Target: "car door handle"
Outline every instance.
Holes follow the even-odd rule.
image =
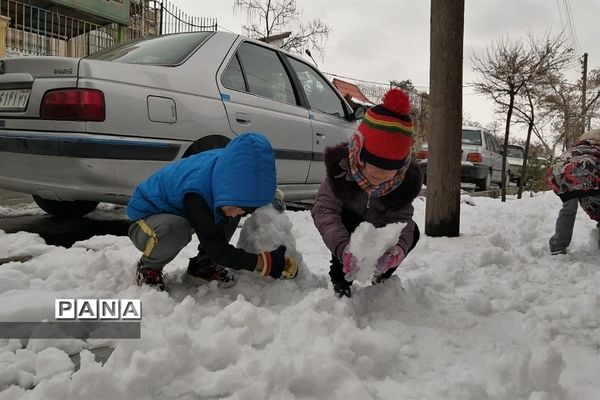
[[[318,137],[325,138],[326,136],[325,134],[318,132],[316,132],[316,136]]]
[[[245,124],[250,124],[251,120],[250,116],[247,114],[237,112],[239,113],[235,113],[235,118],[238,123]]]

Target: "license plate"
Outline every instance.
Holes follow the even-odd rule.
[[[29,89],[12,89],[10,90],[0,90],[0,111],[24,111],[27,105],[31,90]]]

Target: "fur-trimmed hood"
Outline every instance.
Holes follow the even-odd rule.
[[[340,199],[349,199],[363,192],[359,185],[350,177],[347,142],[333,147],[328,147],[324,152],[327,175],[332,188],[333,193]],[[379,198],[387,210],[396,210],[401,209],[410,204],[418,195],[421,189],[422,183],[422,177],[419,169],[415,163],[411,163],[406,173],[403,183],[397,188],[391,192]]]

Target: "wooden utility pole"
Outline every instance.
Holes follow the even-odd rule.
[[[430,126],[428,146],[429,153],[428,160],[425,231],[428,236],[458,236],[460,228],[460,183],[462,120],[462,81],[464,14],[464,0],[449,1],[445,0],[431,0],[430,63]]]
[[[587,112],[586,107],[586,102],[587,80],[587,71],[588,57],[588,53],[583,53],[583,65],[582,88],[582,101],[581,130],[580,134],[583,134],[585,132],[586,122],[586,116]]]

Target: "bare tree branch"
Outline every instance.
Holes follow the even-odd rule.
[[[516,117],[524,120],[528,126],[528,138],[526,142],[526,149],[529,145],[529,140],[535,124],[535,108],[532,89],[538,85],[542,85],[545,79],[565,67],[572,59],[572,49],[567,46],[566,36],[562,33],[553,37],[549,33],[539,40],[529,34],[527,46],[521,40],[509,40],[503,38],[495,42],[482,54],[475,54],[471,56],[474,71],[479,73],[479,80],[474,83],[476,91],[490,97],[506,115],[504,142],[504,149],[508,145],[513,112],[517,112]],[[503,172],[502,193],[502,200],[505,201],[506,185],[505,176]],[[502,169],[506,172],[506,151],[503,157]],[[518,103],[527,100],[522,104]]]
[[[281,48],[292,53],[301,54],[307,49],[317,50],[322,59],[330,28],[318,18],[304,24],[300,22],[301,11],[296,7],[296,0],[234,0],[234,10],[241,9],[246,11],[249,24],[243,26],[246,35],[255,38],[268,38],[289,30],[292,34],[282,42]]]

